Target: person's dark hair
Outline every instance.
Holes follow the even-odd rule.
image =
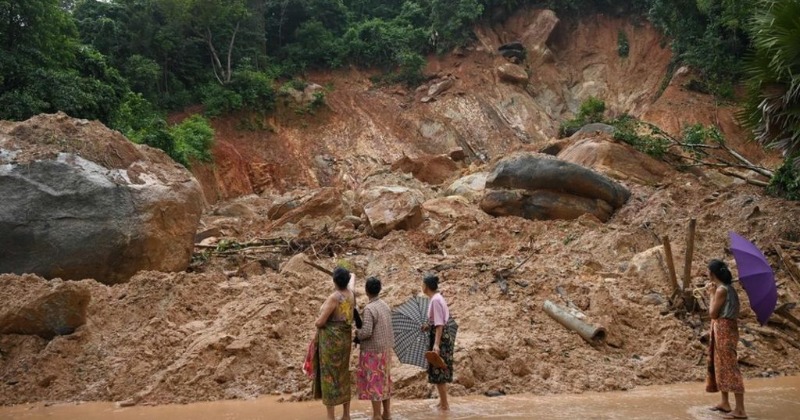
[[[345,268],[341,267],[337,267],[333,273],[333,280],[336,286],[339,290],[343,290],[347,288],[350,280],[350,272]]]
[[[365,289],[366,293],[370,296],[378,296],[382,288],[381,282],[378,278],[373,276],[368,278],[365,283]]]
[[[711,273],[724,284],[730,285],[732,281],[732,274],[729,269],[726,263],[722,261],[717,259],[712,259],[708,264],[708,268]]]
[[[423,278],[423,282],[429,290],[434,291],[434,292],[438,290],[439,279],[438,276],[432,274],[428,274]]]

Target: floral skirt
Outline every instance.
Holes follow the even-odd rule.
[[[440,356],[444,361],[447,367],[443,368],[435,367],[429,364],[427,371],[428,375],[428,382],[433,384],[450,383],[453,381],[454,339],[446,326],[443,328],[440,346]],[[429,343],[428,350],[432,351],[435,340],[435,328],[431,327],[429,331]]]
[[[737,344],[739,340],[738,325],[736,320],[728,319],[716,319],[711,321],[711,328],[709,340],[708,369],[706,380],[706,392],[721,392],[744,393],[744,388],[742,375],[738,367]]]
[[[392,384],[390,371],[391,357],[390,351],[378,352],[362,351],[360,352],[359,367],[357,373],[357,383],[358,397],[360,400],[381,401],[391,398]]]
[[[315,377],[313,387],[314,398],[322,399],[324,406],[335,406],[351,401],[351,378],[349,369],[352,334],[352,325],[342,322],[328,322],[325,327],[319,330],[317,352],[314,358],[314,367]]]

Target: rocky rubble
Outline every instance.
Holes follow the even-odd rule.
[[[106,286],[93,281],[47,283],[36,277],[1,276],[3,301],[24,295],[19,308],[0,312],[0,326],[19,325],[23,312],[27,323],[71,318],[24,302],[46,302],[47,290],[73,287],[78,294],[69,312],[78,314],[85,303],[86,317],[57,330],[7,329],[0,336],[0,402],[7,404],[36,401],[111,400],[132,404],[157,404],[228,398],[247,398],[276,392],[309,399],[309,383],[299,369],[318,309],[332,285],[328,277],[303,262],[310,259],[327,268],[343,262],[351,266],[361,282],[368,275],[379,275],[384,282],[383,298],[394,307],[419,292],[422,273],[435,271],[442,279],[442,289],[460,326],[456,347],[456,374],[453,395],[526,392],[549,393],[615,390],[703,378],[707,320],[701,312],[687,313],[670,306],[671,292],[659,238],[670,235],[677,266],[684,251],[681,243],[689,217],[698,219],[692,284],[704,281],[704,262],[713,257],[725,257],[726,231],[741,232],[767,251],[774,240],[797,241],[800,235],[793,221],[800,217],[800,205],[765,196],[755,187],[743,185],[719,187],[705,177],[676,172],[657,186],[631,179],[625,190],[609,187],[605,200],[622,205],[604,224],[588,214],[573,220],[530,220],[518,217],[490,217],[472,201],[460,196],[438,195],[402,173],[381,172],[358,194],[332,189],[302,190],[282,196],[244,197],[235,201],[239,210],[228,215],[205,214],[202,235],[217,234],[217,247],[199,249],[191,273],[140,272],[125,284]],[[765,335],[747,308],[742,317],[741,367],[749,378],[767,371],[796,375],[800,351],[776,334]],[[541,309],[544,300],[554,301],[607,330],[606,341],[593,347],[548,317]],[[397,398],[425,398],[432,392],[421,370],[395,362],[393,371]],[[800,291],[769,252],[776,271],[782,303],[795,301]],[[269,245],[247,246],[253,240],[291,234]],[[771,326],[789,338],[795,334],[790,327],[780,323]],[[497,176],[498,184],[519,187],[521,181]],[[274,208],[295,201],[286,213]],[[366,223],[351,220],[362,210]],[[380,236],[370,229],[383,226]],[[284,228],[303,225],[305,230]]]

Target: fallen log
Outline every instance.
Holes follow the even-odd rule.
[[[303,260],[304,263],[328,275],[333,275],[333,271],[327,269],[315,263],[311,262],[307,260]]]
[[[784,267],[788,273],[790,278],[800,287],[800,270],[794,262],[785,253],[781,246],[776,243],[773,246],[779,257]]]
[[[762,327],[751,327],[750,329],[757,332],[763,336],[771,338],[779,338],[796,348],[800,350],[800,343],[796,340],[781,332],[766,328]]]
[[[595,345],[605,340],[606,336],[606,329],[600,326],[595,326],[585,323],[551,301],[546,300],[543,306],[543,310],[552,318],[568,329],[574,331],[590,344]]]
[[[790,310],[795,308],[796,304],[792,303],[788,303],[780,306],[774,311],[775,314],[781,317],[790,322],[800,328],[800,319],[796,318],[790,311]]]

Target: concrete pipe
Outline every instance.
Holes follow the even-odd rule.
[[[591,344],[596,344],[605,340],[606,334],[606,329],[600,326],[595,326],[585,323],[551,301],[545,300],[543,307],[544,311],[552,318],[569,329],[574,331],[580,335],[583,339]]]

